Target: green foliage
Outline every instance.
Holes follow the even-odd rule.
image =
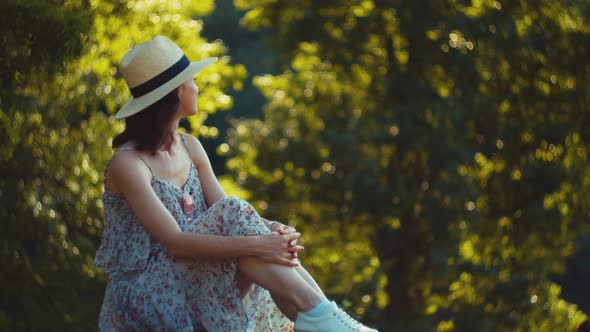
[[[214,13],[202,18],[204,23],[201,35],[211,40],[220,39],[228,46],[227,56],[231,57],[232,62],[244,65],[248,70],[248,77],[243,81],[243,86],[239,85],[235,86],[233,90],[229,90],[228,94],[235,100],[230,112],[218,112],[208,117],[205,124],[219,128],[219,136],[201,141],[207,151],[213,151],[227,140],[226,134],[227,128],[231,127],[231,119],[237,117],[262,118],[262,107],[265,103],[265,99],[260,92],[253,84],[251,79],[256,75],[267,73],[276,73],[277,71],[272,61],[274,53],[262,43],[267,32],[263,31],[252,31],[240,24],[242,13],[235,8],[232,0],[216,0]],[[225,166],[228,157],[210,152],[209,157],[216,174],[223,174],[227,173]]]
[[[231,107],[233,101],[223,91],[241,83],[246,74],[243,66],[230,66],[222,41],[209,42],[199,36],[203,22],[191,19],[212,12],[214,1],[103,1],[24,1],[11,0],[0,3],[1,34],[0,66],[3,88],[0,92],[0,133],[3,144],[0,150],[0,218],[3,224],[0,240],[0,281],[3,285],[0,295],[0,330],[96,330],[99,307],[102,300],[105,275],[93,266],[93,259],[102,229],[102,214],[103,170],[111,154],[110,139],[122,129],[122,123],[114,121],[112,115],[127,99],[129,94],[117,69],[120,58],[134,43],[144,41],[158,34],[167,35],[186,51],[188,57],[194,61],[211,56],[220,56],[221,60],[196,77],[202,90],[199,101],[200,116],[183,125],[195,134],[213,135],[218,129],[200,126],[210,112]]]
[[[570,331],[582,318],[582,312],[560,298],[560,289],[550,279],[563,272],[565,259],[575,253],[577,236],[588,233],[587,184],[588,164],[585,158],[590,141],[587,116],[590,77],[587,60],[590,54],[589,7],[585,3],[557,0],[509,2],[487,1],[430,1],[427,7],[420,1],[319,1],[285,2],[254,0],[235,0],[239,9],[248,9],[243,21],[252,28],[273,28],[270,43],[282,53],[283,74],[258,76],[254,81],[268,100],[264,119],[238,122],[231,135],[228,167],[234,170],[240,184],[250,190],[260,209],[303,230],[309,245],[307,264],[332,296],[348,301],[360,316],[391,331]]]

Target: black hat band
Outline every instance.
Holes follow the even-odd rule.
[[[133,88],[129,88],[134,98],[138,98],[149,93],[153,91],[174,78],[190,65],[190,60],[184,54],[181,59],[164,71],[151,79]]]

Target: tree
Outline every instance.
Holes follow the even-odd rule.
[[[256,75],[267,73],[278,73],[272,61],[275,53],[263,44],[264,35],[268,32],[262,31],[253,31],[239,24],[244,12],[236,10],[232,0],[216,0],[215,5],[215,11],[209,15],[202,17],[204,28],[200,35],[210,40],[221,39],[227,47],[227,55],[231,57],[232,62],[241,64],[248,69],[248,77],[244,80],[243,89],[239,90],[229,90],[228,93],[234,100],[230,113],[226,112],[219,112],[209,115],[204,125],[213,126],[219,129],[219,136],[207,140],[202,142],[206,150],[212,152],[209,157],[216,174],[226,180],[231,181],[227,174],[225,167],[227,160],[226,156],[214,152],[227,140],[226,133],[231,124],[232,118],[242,117],[255,118],[262,118],[262,107],[265,103],[265,99],[260,92],[252,83],[251,79]]]
[[[455,330],[460,331],[548,331],[572,329],[583,314],[559,297],[560,289],[550,279],[563,271],[565,259],[574,253],[576,236],[588,232],[586,194],[579,181],[587,175],[586,153],[589,141],[584,130],[588,120],[582,115],[588,103],[588,59],[590,31],[584,22],[590,17],[588,4],[558,0],[512,2],[486,1],[429,1],[380,1],[280,2],[236,0],[237,8],[246,9],[245,24],[254,29],[272,27],[271,45],[283,56],[283,74],[258,76],[255,81],[268,100],[263,121],[248,120],[237,123],[232,134],[229,166],[267,214],[298,224],[311,244],[307,263],[331,295],[351,302],[358,315],[393,331]]]

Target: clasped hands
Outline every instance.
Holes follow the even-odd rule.
[[[274,222],[271,227],[271,233],[263,236],[265,237],[264,246],[268,248],[262,258],[267,261],[292,267],[299,265],[296,260],[298,256],[298,252],[305,250],[303,246],[297,244],[298,239],[301,237],[301,233],[297,232],[295,228],[278,222]]]

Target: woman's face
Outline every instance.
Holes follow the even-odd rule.
[[[179,92],[180,102],[181,116],[190,116],[196,114],[198,111],[197,106],[198,88],[195,83],[193,77],[183,83],[180,87]]]

